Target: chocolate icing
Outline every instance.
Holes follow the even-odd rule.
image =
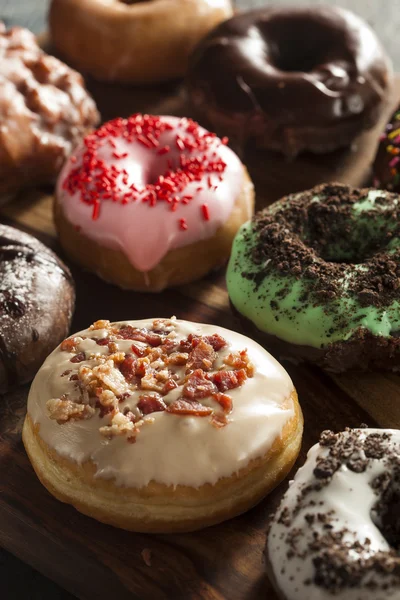
[[[8,226],[0,225],[0,394],[14,386],[29,381],[51,350],[67,335],[72,315],[75,297],[73,281],[69,270],[52,251],[31,236]]]
[[[391,69],[389,61],[379,42],[367,24],[350,12],[334,7],[303,7],[263,8],[238,15],[218,26],[199,45],[192,56],[187,82],[190,99],[200,118],[208,122],[213,129],[243,142],[253,137],[258,145],[279,150],[293,156],[306,149],[322,153],[349,144],[360,131],[375,125],[391,80]]]

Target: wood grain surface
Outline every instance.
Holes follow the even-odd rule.
[[[0,418],[0,544],[80,598],[105,600],[110,598],[142,600],[257,600],[263,598],[276,599],[264,572],[263,556],[268,518],[286,488],[286,482],[252,511],[223,524],[194,534],[170,535],[148,535],[127,533],[93,521],[51,497],[36,478],[22,446],[21,433],[28,387],[4,396]],[[400,426],[400,408],[396,410],[396,400],[400,400],[400,380],[399,376],[378,374],[330,376],[311,366],[286,365],[297,389],[304,413],[306,426],[302,453],[297,466],[303,462],[307,449],[317,441],[320,431],[326,428],[340,429],[365,422],[371,426]],[[223,271],[215,273],[201,281],[156,295],[122,291],[71,265],[77,288],[77,306],[72,330],[80,330],[98,318],[114,320],[176,315],[181,318],[217,324],[234,329],[238,328],[229,310]],[[272,201],[284,192],[308,187],[320,181],[339,180],[358,185],[366,181],[382,123],[375,130],[360,137],[353,150],[322,157],[306,156],[289,164],[273,153],[250,153],[244,157],[256,183],[259,204]],[[170,86],[139,92],[91,83],[91,88],[106,118],[138,110],[185,113],[186,108],[178,89]],[[52,190],[35,190],[23,193],[0,209],[1,220],[19,227],[35,235],[62,255],[57,243],[51,214]],[[383,123],[400,95],[400,87],[399,81],[382,118]]]

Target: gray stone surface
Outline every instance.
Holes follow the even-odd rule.
[[[63,591],[57,586],[0,548],[0,598],[7,600],[72,600],[72,596]],[[332,0],[324,2],[319,0],[308,0],[308,4],[322,4],[327,3],[344,7],[352,10],[363,16],[372,26],[381,39],[392,58],[396,69],[400,71],[400,44],[398,40],[398,33],[400,29],[400,0],[342,0],[338,2]],[[0,20],[4,20],[7,25],[19,24],[29,28],[36,33],[43,31],[49,2],[45,0],[0,0]],[[260,0],[237,0],[236,5],[242,9],[261,6],[273,3]],[[303,0],[275,0],[274,4],[304,4]]]

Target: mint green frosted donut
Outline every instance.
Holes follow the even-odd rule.
[[[258,214],[240,229],[234,241],[227,273],[228,292],[234,308],[254,326],[265,345],[278,348],[278,353],[303,359],[310,358],[328,369],[343,370],[349,366],[365,368],[369,366],[392,368],[400,365],[400,231],[400,203],[397,195],[375,190],[358,190],[338,185],[324,185],[302,193],[288,196]],[[342,362],[345,354],[348,365]]]

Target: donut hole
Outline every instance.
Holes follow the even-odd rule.
[[[268,45],[268,60],[278,70],[285,72],[293,72],[308,73],[313,71],[316,67],[337,57],[338,51],[344,47],[341,31],[332,26],[332,22],[320,17],[316,18],[309,14],[286,13],[278,15],[274,18],[270,18],[266,21],[259,23],[259,27]]]
[[[389,486],[382,495],[380,499],[371,510],[371,519],[391,547],[399,552],[400,548],[400,489],[399,485],[389,484]]]

